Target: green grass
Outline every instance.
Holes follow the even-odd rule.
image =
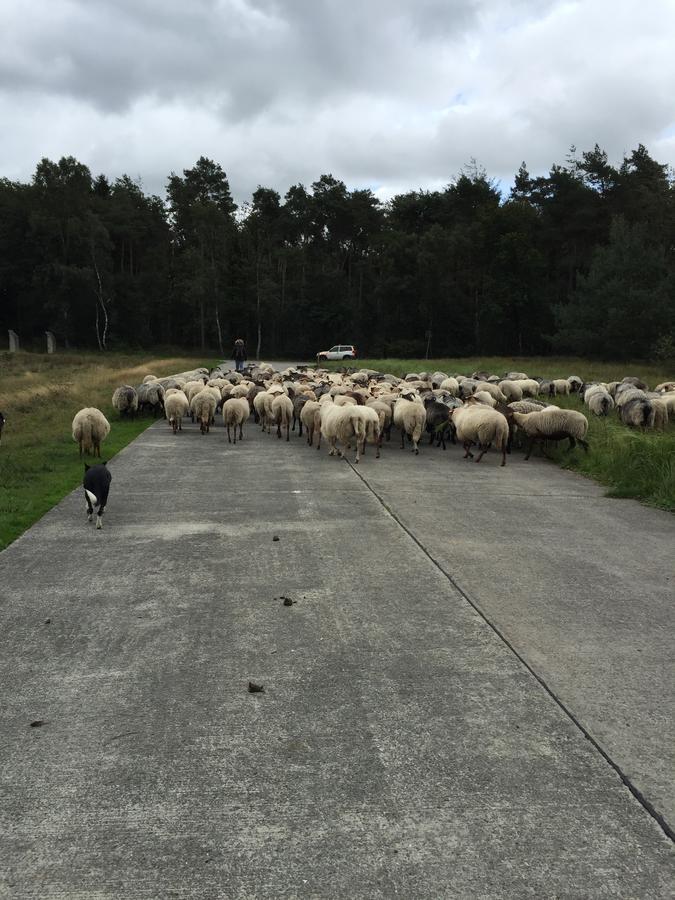
[[[200,359],[177,357],[148,359],[149,354],[62,354],[0,353],[0,407],[7,419],[0,446],[0,550],[5,548],[81,482],[84,465],[71,434],[71,424],[76,411],[86,406],[99,407],[111,424],[111,432],[101,447],[102,459],[109,460],[153,422],[152,418],[121,421],[110,405],[114,388],[124,383],[137,384],[149,373],[161,376],[208,363]],[[84,462],[99,462],[85,456]]]
[[[589,422],[588,440],[590,447],[587,455],[580,447],[568,453],[566,441],[547,448],[547,453],[560,465],[594,479],[608,488],[607,496],[632,498],[665,510],[675,510],[675,423],[672,419],[665,431],[642,432],[622,425],[614,411],[608,418],[597,418],[576,396],[552,398],[556,405],[577,409],[585,414]],[[523,371],[530,375],[546,378],[565,377],[574,374],[587,381],[596,380],[606,381],[619,380],[627,375],[638,375],[652,388],[661,382],[675,379],[675,372],[664,366],[642,362],[598,362],[572,357],[494,358],[471,358],[420,360],[358,360],[357,365],[401,376],[409,372],[436,371],[469,375],[478,370],[501,375],[509,371]],[[341,363],[330,363],[330,368],[340,368]]]

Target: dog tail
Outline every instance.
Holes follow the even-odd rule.
[[[86,494],[93,506],[97,506],[99,502],[97,496],[87,489],[85,489]]]

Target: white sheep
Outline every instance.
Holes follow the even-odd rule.
[[[110,432],[110,424],[101,411],[96,408],[89,407],[82,409],[76,413],[72,423],[72,438],[78,443],[80,458],[85,453],[100,457],[100,445]]]
[[[356,455],[355,462],[358,463],[360,459],[360,454],[365,454],[365,446],[366,442],[376,445],[376,458],[380,457],[381,436],[380,425],[380,419],[377,411],[369,406],[357,406],[351,408],[349,412],[357,437],[356,442]]]
[[[200,423],[200,430],[202,434],[207,434],[210,430],[210,424],[214,418],[217,402],[214,393],[214,389],[207,388],[193,396],[190,407],[193,417]]]
[[[499,382],[499,387],[506,399],[506,402],[516,402],[522,400],[523,396],[522,387],[515,381],[511,380],[503,380]]]
[[[404,449],[404,442],[406,433],[413,442],[413,451],[416,455],[419,453],[418,444],[426,424],[426,408],[418,395],[404,390],[404,392],[394,405],[393,416],[393,422],[401,431],[401,449]]]
[[[302,406],[300,414],[300,420],[307,432],[307,442],[309,446],[313,446],[313,440],[315,431],[318,427],[320,433],[320,413],[321,405],[316,401],[310,400]]]
[[[510,380],[517,380],[523,393],[523,398],[527,397],[536,398],[539,393],[539,384],[536,380],[527,378],[523,379],[516,379],[512,377]]]
[[[599,385],[595,385],[585,391],[584,397],[584,401],[588,406],[591,412],[597,416],[606,416],[614,407],[614,400],[606,389]]]
[[[335,404],[325,404],[321,409],[321,435],[329,442],[330,448],[329,455],[343,456],[343,452],[335,445],[338,440],[344,445],[345,449],[349,449],[353,440],[356,442],[356,459],[358,463],[359,453],[359,443],[365,436],[364,420],[353,414],[359,407],[350,405],[344,406],[339,406]]]
[[[505,416],[490,407],[471,401],[463,406],[453,409],[450,414],[456,430],[457,439],[463,444],[465,451],[464,458],[473,458],[470,448],[472,444],[477,444],[480,452],[476,460],[477,464],[493,443],[502,454],[501,466],[505,466],[509,434],[508,422]]]
[[[492,394],[486,391],[482,390],[477,390],[473,395],[473,399],[482,404],[491,407],[496,407],[497,401]]]
[[[474,396],[479,391],[488,393],[493,397],[496,402],[504,403],[507,399],[506,397],[498,385],[485,380],[477,382],[474,392]]]
[[[655,387],[655,392],[662,393],[668,393],[675,392],[675,381],[668,381],[660,384]]]
[[[170,427],[172,428],[174,435],[179,431],[182,431],[182,418],[188,414],[189,408],[189,404],[186,395],[181,391],[176,390],[172,392],[168,390],[165,399],[165,413]]]
[[[527,414],[514,412],[514,419],[516,424],[530,439],[530,444],[525,459],[529,459],[533,447],[536,442],[542,443],[547,440],[559,441],[568,438],[570,450],[579,442],[586,452],[589,444],[584,439],[588,430],[588,420],[583,414],[575,410],[547,407],[543,410]]]
[[[277,437],[281,439],[281,429],[283,425],[286,430],[286,441],[288,442],[290,438],[290,428],[293,416],[293,404],[290,398],[284,393],[274,395],[271,405],[271,411],[272,423],[277,425]]]
[[[234,425],[234,445],[237,441],[237,426],[239,429],[239,439],[243,440],[243,425],[247,420],[250,414],[250,409],[248,401],[245,397],[234,397],[227,400],[223,406],[222,412],[224,424],[227,430],[228,443],[232,443],[230,435],[230,428]]]
[[[568,379],[555,379],[551,382],[553,391],[553,395],[570,395],[570,385]]]

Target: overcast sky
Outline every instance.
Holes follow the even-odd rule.
[[[325,172],[343,180],[350,189],[368,187],[383,199],[407,190],[443,187],[473,158],[507,189],[523,159],[533,175],[547,172],[553,163],[563,163],[572,143],[581,151],[599,144],[616,164],[641,142],[659,162],[675,165],[675,0],[357,0],[30,0],[0,0],[0,177],[29,181],[40,158],[70,155],[112,179],[124,173],[141,180],[144,191],[164,196],[168,174],[192,166],[201,154],[216,160],[226,171],[236,202],[245,202],[260,183],[284,193],[294,183],[310,184]]]

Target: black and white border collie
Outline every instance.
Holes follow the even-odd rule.
[[[83,482],[87,503],[88,522],[92,521],[94,507],[98,507],[96,522],[96,529],[102,529],[102,517],[107,501],[112,477],[106,466],[105,462],[91,466],[85,463],[85,469]]]

